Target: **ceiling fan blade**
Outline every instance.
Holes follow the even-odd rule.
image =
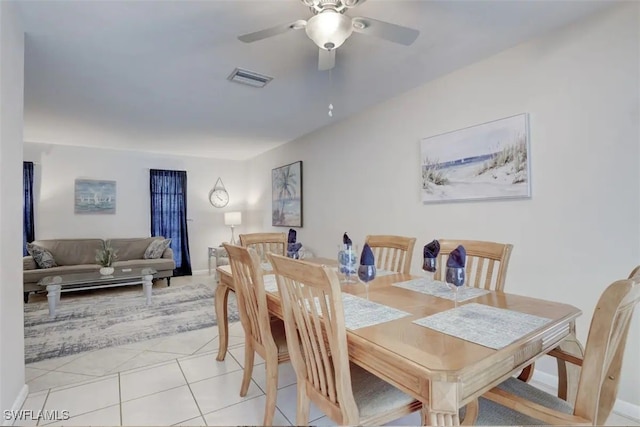
[[[356,32],[377,37],[408,46],[412,44],[417,38],[419,34],[419,31],[414,29],[386,22],[364,17],[355,17],[352,19],[353,25],[353,30]]]
[[[318,64],[318,69],[322,71],[328,70],[334,68],[335,64],[335,60],[336,52],[335,50],[327,50],[320,48],[319,51]]]
[[[246,43],[250,43],[253,42],[284,33],[290,30],[296,30],[301,29],[305,27],[307,23],[305,20],[299,20],[289,23],[283,24],[259,31],[242,35],[238,37],[239,40]]]

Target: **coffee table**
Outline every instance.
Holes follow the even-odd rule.
[[[62,292],[68,292],[84,290],[141,284],[146,298],[146,304],[151,305],[152,285],[153,276],[157,271],[152,268],[136,268],[130,269],[124,268],[118,268],[110,275],[101,275],[98,271],[93,272],[79,273],[61,274],[53,276],[46,276],[38,282],[39,286],[46,288],[49,308],[49,314],[50,318],[54,318],[56,313],[56,308],[60,303],[60,296]]]

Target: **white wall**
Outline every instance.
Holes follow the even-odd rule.
[[[26,396],[24,360],[23,321],[21,249],[22,243],[21,228],[22,222],[22,169],[23,101],[24,73],[24,35],[21,22],[15,6],[12,2],[0,1],[0,237],[0,411],[16,408]]]
[[[24,146],[24,160],[35,161],[35,239],[68,238],[105,238],[150,236],[150,224],[149,169],[187,170],[187,210],[189,238],[192,267],[194,271],[207,269],[207,248],[230,240],[230,229],[224,225],[223,211],[244,210],[246,192],[245,163],[237,161],[172,156],[138,152],[33,143],[26,142]],[[74,213],[74,183],[76,178],[116,180],[116,215],[82,215]],[[230,203],[223,209],[213,208],[207,197],[219,176],[230,194]],[[243,231],[241,225],[237,230]]]
[[[249,203],[256,219],[253,229],[270,229],[270,172],[273,167],[302,159],[304,171],[304,227],[299,232],[299,239],[320,255],[333,257],[345,230],[361,245],[366,234],[386,233],[415,236],[419,239],[412,266],[418,273],[422,246],[434,238],[464,238],[514,243],[507,283],[508,292],[571,303],[584,311],[578,322],[579,337],[584,342],[595,303],[606,285],[625,276],[640,262],[640,183],[638,178],[639,154],[639,3],[629,3],[519,46],[455,72],[343,121],[250,160]],[[419,139],[524,112],[530,115],[533,198],[526,200],[436,204],[420,203],[420,176]],[[640,405],[640,314],[637,315],[630,333],[619,398]]]

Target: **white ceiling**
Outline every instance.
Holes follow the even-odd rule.
[[[338,50],[330,88],[328,71],[317,71],[317,49],[302,29],[250,44],[241,43],[236,36],[299,19],[308,19],[312,14],[299,0],[163,1],[39,1],[19,0],[26,33],[25,74],[25,141],[114,148],[233,159],[245,159],[337,121],[461,67],[612,5],[612,1],[502,1],[428,1],[370,0],[347,13],[351,16],[365,16],[419,29],[421,34],[413,45],[408,47],[355,33]],[[226,78],[236,66],[275,77],[264,89],[257,89],[230,82]],[[329,101],[335,106],[333,119],[327,115]]]

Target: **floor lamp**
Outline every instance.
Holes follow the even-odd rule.
[[[234,233],[234,226],[241,225],[242,217],[241,212],[228,212],[224,214],[225,225],[230,226],[231,230],[231,240],[229,244],[236,245]]]

